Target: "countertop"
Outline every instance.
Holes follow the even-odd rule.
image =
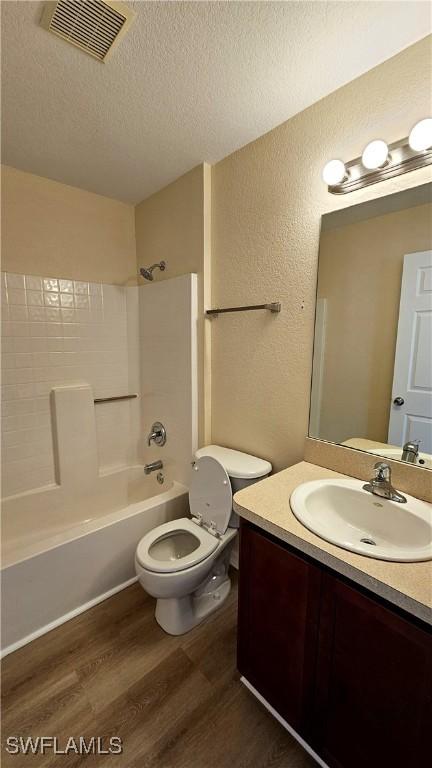
[[[346,475],[306,462],[301,462],[266,479],[237,492],[234,497],[234,510],[242,517],[312,558],[429,624],[432,624],[432,562],[399,563],[380,560],[356,554],[326,542],[303,526],[294,515],[289,504],[290,495],[299,484],[307,481],[331,478],[352,479]]]

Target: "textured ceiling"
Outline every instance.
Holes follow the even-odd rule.
[[[429,2],[157,2],[130,2],[137,15],[131,30],[104,65],[38,27],[43,3],[2,0],[3,163],[111,197],[132,202],[138,202],[202,161],[214,163],[429,33],[431,28]]]

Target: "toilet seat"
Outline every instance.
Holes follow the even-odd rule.
[[[184,570],[198,564],[212,554],[219,545],[219,540],[202,527],[188,518],[175,519],[159,526],[144,536],[139,543],[136,552],[136,558],[140,565],[147,570],[162,573],[172,573]],[[198,540],[198,546],[190,553],[181,558],[163,560],[154,558],[150,552],[151,547],[161,540],[177,533],[190,534]]]
[[[180,572],[199,564],[210,556],[220,546],[221,538],[227,530],[232,510],[232,492],[230,480],[224,467],[214,458],[205,456],[194,462],[189,494],[189,501],[192,519],[184,518],[168,522],[157,527],[144,536],[139,543],[136,552],[137,562],[147,571],[166,574]]]

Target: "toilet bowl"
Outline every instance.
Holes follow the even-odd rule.
[[[239,452],[217,446],[209,446],[196,452],[189,492],[191,518],[182,518],[162,524],[145,535],[138,544],[135,557],[135,568],[138,579],[145,591],[157,599],[155,618],[168,634],[177,635],[187,632],[220,607],[230,592],[231,582],[228,573],[231,548],[237,534],[236,516],[232,511],[232,494],[236,479],[243,487],[268,475],[272,466],[267,462]]]

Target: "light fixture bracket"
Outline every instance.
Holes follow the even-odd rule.
[[[363,165],[361,156],[346,164],[347,178],[339,184],[328,186],[328,190],[331,194],[342,195],[361,189],[365,187],[432,164],[432,148],[421,152],[410,149],[408,137],[389,145],[389,160],[384,167],[368,171]]]

